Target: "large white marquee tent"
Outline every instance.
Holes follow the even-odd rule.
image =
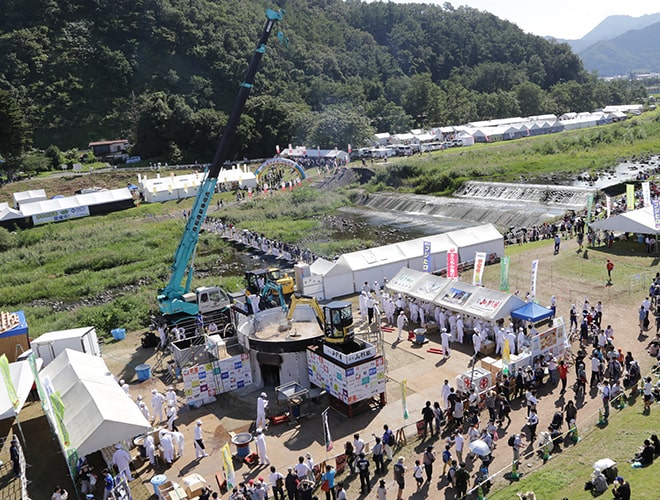
[[[606,230],[618,232],[628,232],[644,234],[660,234],[660,229],[656,228],[655,220],[653,212],[653,208],[649,206],[639,209],[626,212],[604,219],[592,223],[591,227],[595,229]]]
[[[490,256],[504,256],[504,244],[503,237],[491,223],[383,246],[344,254],[333,264],[329,266],[325,260],[322,266],[310,265],[311,276],[322,276],[324,297],[328,299],[356,293],[364,282],[372,284],[376,281],[383,283],[384,278],[391,278],[403,267],[422,270],[425,241],[430,243],[429,269],[432,273],[446,268],[448,250],[454,248],[458,250],[460,263],[474,260],[476,251],[485,252]]]
[[[68,447],[63,441],[63,437],[55,424],[52,410],[47,412],[63,450],[74,448],[81,457],[148,431],[151,427],[135,403],[123,390],[115,380],[101,357],[66,349],[53,361],[40,372],[39,378],[47,394],[59,393],[63,404],[64,413],[63,422],[69,436]]]

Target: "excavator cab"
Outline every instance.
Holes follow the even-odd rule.
[[[352,304],[348,302],[338,301],[334,301],[323,306],[324,318],[324,329],[325,341],[329,343],[341,344],[352,341],[354,336],[352,308]]]

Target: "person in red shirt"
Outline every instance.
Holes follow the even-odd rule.
[[[561,383],[562,387],[560,393],[560,394],[564,394],[566,391],[568,368],[565,363],[564,360],[560,360],[559,365],[558,363],[557,369]]]
[[[611,273],[614,267],[614,265],[612,261],[608,259],[607,258],[606,269],[607,267],[608,277],[608,282],[612,283],[611,282],[612,280],[611,277]]]

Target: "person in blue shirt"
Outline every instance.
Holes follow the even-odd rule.
[[[113,490],[115,485],[114,480],[111,474],[107,468],[102,471],[103,476],[104,484],[103,500],[107,500],[114,499]]]
[[[326,465],[326,471],[322,475],[321,482],[328,481],[328,490],[325,491],[326,500],[330,500],[331,497],[332,500],[336,500],[335,484],[335,480],[336,470],[330,465]]]

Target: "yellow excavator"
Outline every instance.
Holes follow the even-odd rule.
[[[298,305],[305,304],[312,308],[320,327],[324,333],[325,341],[332,344],[343,344],[353,341],[354,337],[354,333],[352,309],[352,304],[348,302],[338,301],[334,301],[327,304],[321,305],[315,297],[299,295],[292,295],[287,316],[287,320],[291,320]]]
[[[259,293],[266,283],[272,283],[278,285],[281,289],[286,300],[294,291],[294,282],[293,277],[283,270],[278,268],[269,268],[267,269],[256,269],[245,272],[245,279],[246,289],[251,293]]]

